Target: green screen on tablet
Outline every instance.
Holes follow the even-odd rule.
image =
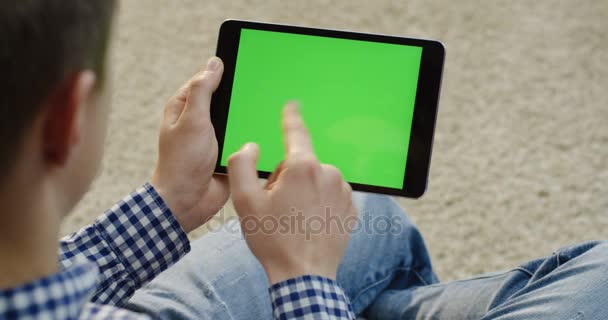
[[[321,162],[331,164],[340,169],[347,182],[397,189],[403,188],[423,47],[414,46],[242,28],[240,32],[226,127],[220,162],[221,166],[226,166],[228,157],[246,143],[252,141],[261,146],[257,170],[271,172],[285,156],[280,123],[281,111],[287,101],[298,101],[302,115],[311,134],[315,152]]]

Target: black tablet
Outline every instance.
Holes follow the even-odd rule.
[[[243,21],[229,20],[221,25],[216,55],[224,61],[225,69],[222,82],[212,99],[211,116],[219,146],[219,152],[216,173],[227,173],[227,158],[247,142],[254,141],[261,147],[257,170],[261,178],[266,178],[284,157],[280,120],[281,110],[288,101],[298,101],[302,115],[312,137],[315,152],[320,162],[335,165],[355,190],[418,198],[424,193],[427,183],[444,59],[444,46],[438,41]]]

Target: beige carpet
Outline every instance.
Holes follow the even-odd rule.
[[[439,39],[445,43],[448,54],[428,193],[420,200],[399,200],[425,234],[439,275],[446,280],[513,266],[527,259],[548,254],[561,246],[590,239],[606,238],[608,217],[608,0],[483,1],[311,0],[141,1],[127,0],[122,2],[114,40],[114,76],[113,111],[103,173],[74,215],[67,219],[63,231],[69,232],[89,222],[116,200],[148,179],[155,159],[158,125],[164,101],[214,52],[218,27],[225,18],[237,18]]]

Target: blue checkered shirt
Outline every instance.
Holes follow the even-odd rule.
[[[62,239],[60,251],[60,272],[56,274],[24,284],[18,287],[0,290],[0,319],[149,319],[147,315],[137,313],[121,308],[136,290],[176,262],[191,249],[188,238],[164,202],[151,185],[147,184],[115,205],[92,224]],[[314,276],[303,276],[274,285],[269,289],[276,319],[355,319],[349,301],[340,287],[332,280]]]
[[[290,319],[355,319],[354,314],[349,299],[337,283],[330,279],[318,276],[306,275],[277,283],[269,288],[273,307],[273,311],[275,319],[285,320]]]

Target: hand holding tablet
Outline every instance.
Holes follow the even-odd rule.
[[[220,30],[217,54],[225,63],[224,77],[212,100],[211,115],[219,146],[219,153],[216,172],[225,174],[228,157],[248,142],[256,142],[261,149],[257,166],[259,177],[266,178],[284,158],[280,120],[281,110],[287,101],[294,100],[299,102],[302,115],[312,138],[314,150],[320,162],[337,166],[354,190],[358,190],[410,197],[420,197],[426,189],[444,55],[443,45],[434,41],[238,21],[225,21]]]

